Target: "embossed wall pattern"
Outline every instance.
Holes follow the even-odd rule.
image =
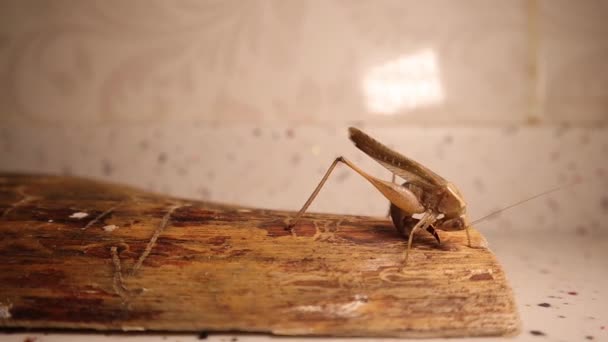
[[[606,2],[590,1],[579,3],[540,0],[496,1],[469,0],[457,2],[442,0],[424,2],[388,0],[376,1],[289,1],[267,0],[235,1],[3,1],[0,5],[0,73],[2,117],[33,122],[120,122],[183,121],[332,123],[359,121],[431,124],[557,122],[605,122],[608,115],[608,69],[602,64],[608,57]]]

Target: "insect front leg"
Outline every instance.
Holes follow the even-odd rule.
[[[408,258],[412,243],[415,232],[419,229],[425,229],[427,228],[436,221],[436,215],[429,211],[427,211],[414,227],[409,234],[407,247],[404,255],[403,262],[403,267],[407,265]]]
[[[419,220],[414,218],[411,216],[404,213],[398,208],[391,204],[390,209],[390,214],[393,221],[394,225],[399,233],[407,239],[408,238],[412,228]],[[437,221],[427,227],[426,231],[434,237],[439,245],[441,244],[441,240],[438,234],[436,227]]]

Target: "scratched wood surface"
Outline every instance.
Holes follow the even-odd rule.
[[[405,241],[395,231],[388,219],[352,216],[310,214],[291,232],[283,229],[292,212],[240,208],[174,198],[149,193],[128,187],[97,182],[78,178],[0,174],[0,327],[21,327],[114,330],[215,331],[235,330],[290,335],[428,337],[511,335],[519,330],[519,320],[514,300],[503,271],[478,232],[473,231],[473,248],[467,247],[464,233],[443,233],[440,247],[427,232],[416,237],[410,262],[403,272],[398,272]]]

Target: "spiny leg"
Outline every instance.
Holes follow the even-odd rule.
[[[437,242],[440,246],[441,243],[440,238],[438,234],[436,229],[431,225],[429,225],[426,229],[430,234],[434,236],[437,241]]]
[[[344,161],[343,157],[337,157],[333,162],[326,172],[322,179],[317,186],[313,192],[307,200],[294,219],[289,223],[288,228],[294,227],[311,204],[314,200],[327,180],[329,176],[336,166],[338,162]]]
[[[429,212],[425,212],[424,216],[420,220],[414,227],[410,232],[408,239],[408,242],[403,261],[403,265],[402,268],[407,265],[407,263],[409,256],[409,252],[411,248],[412,243],[415,232],[419,229],[425,229],[431,224],[435,221],[435,216]]]

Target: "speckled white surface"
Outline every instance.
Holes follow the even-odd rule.
[[[0,170],[70,174],[129,184],[150,190],[178,196],[268,208],[298,210],[336,156],[344,155],[373,174],[390,179],[388,171],[356,149],[347,138],[347,126],[273,126],[165,123],[116,127],[112,125],[90,127],[77,125],[64,125],[50,129],[46,125],[0,129],[0,147],[3,152]],[[539,231],[546,230],[595,234],[608,231],[608,196],[605,191],[608,186],[608,129],[544,127],[535,128],[394,127],[364,126],[368,133],[408,156],[420,161],[459,186],[469,203],[469,213],[472,220],[481,217],[495,210],[555,187],[578,181],[583,182],[524,204],[485,222],[479,227],[484,231]],[[326,186],[310,210],[337,213],[382,216],[386,211],[386,200],[365,181],[347,168],[341,167]]]

